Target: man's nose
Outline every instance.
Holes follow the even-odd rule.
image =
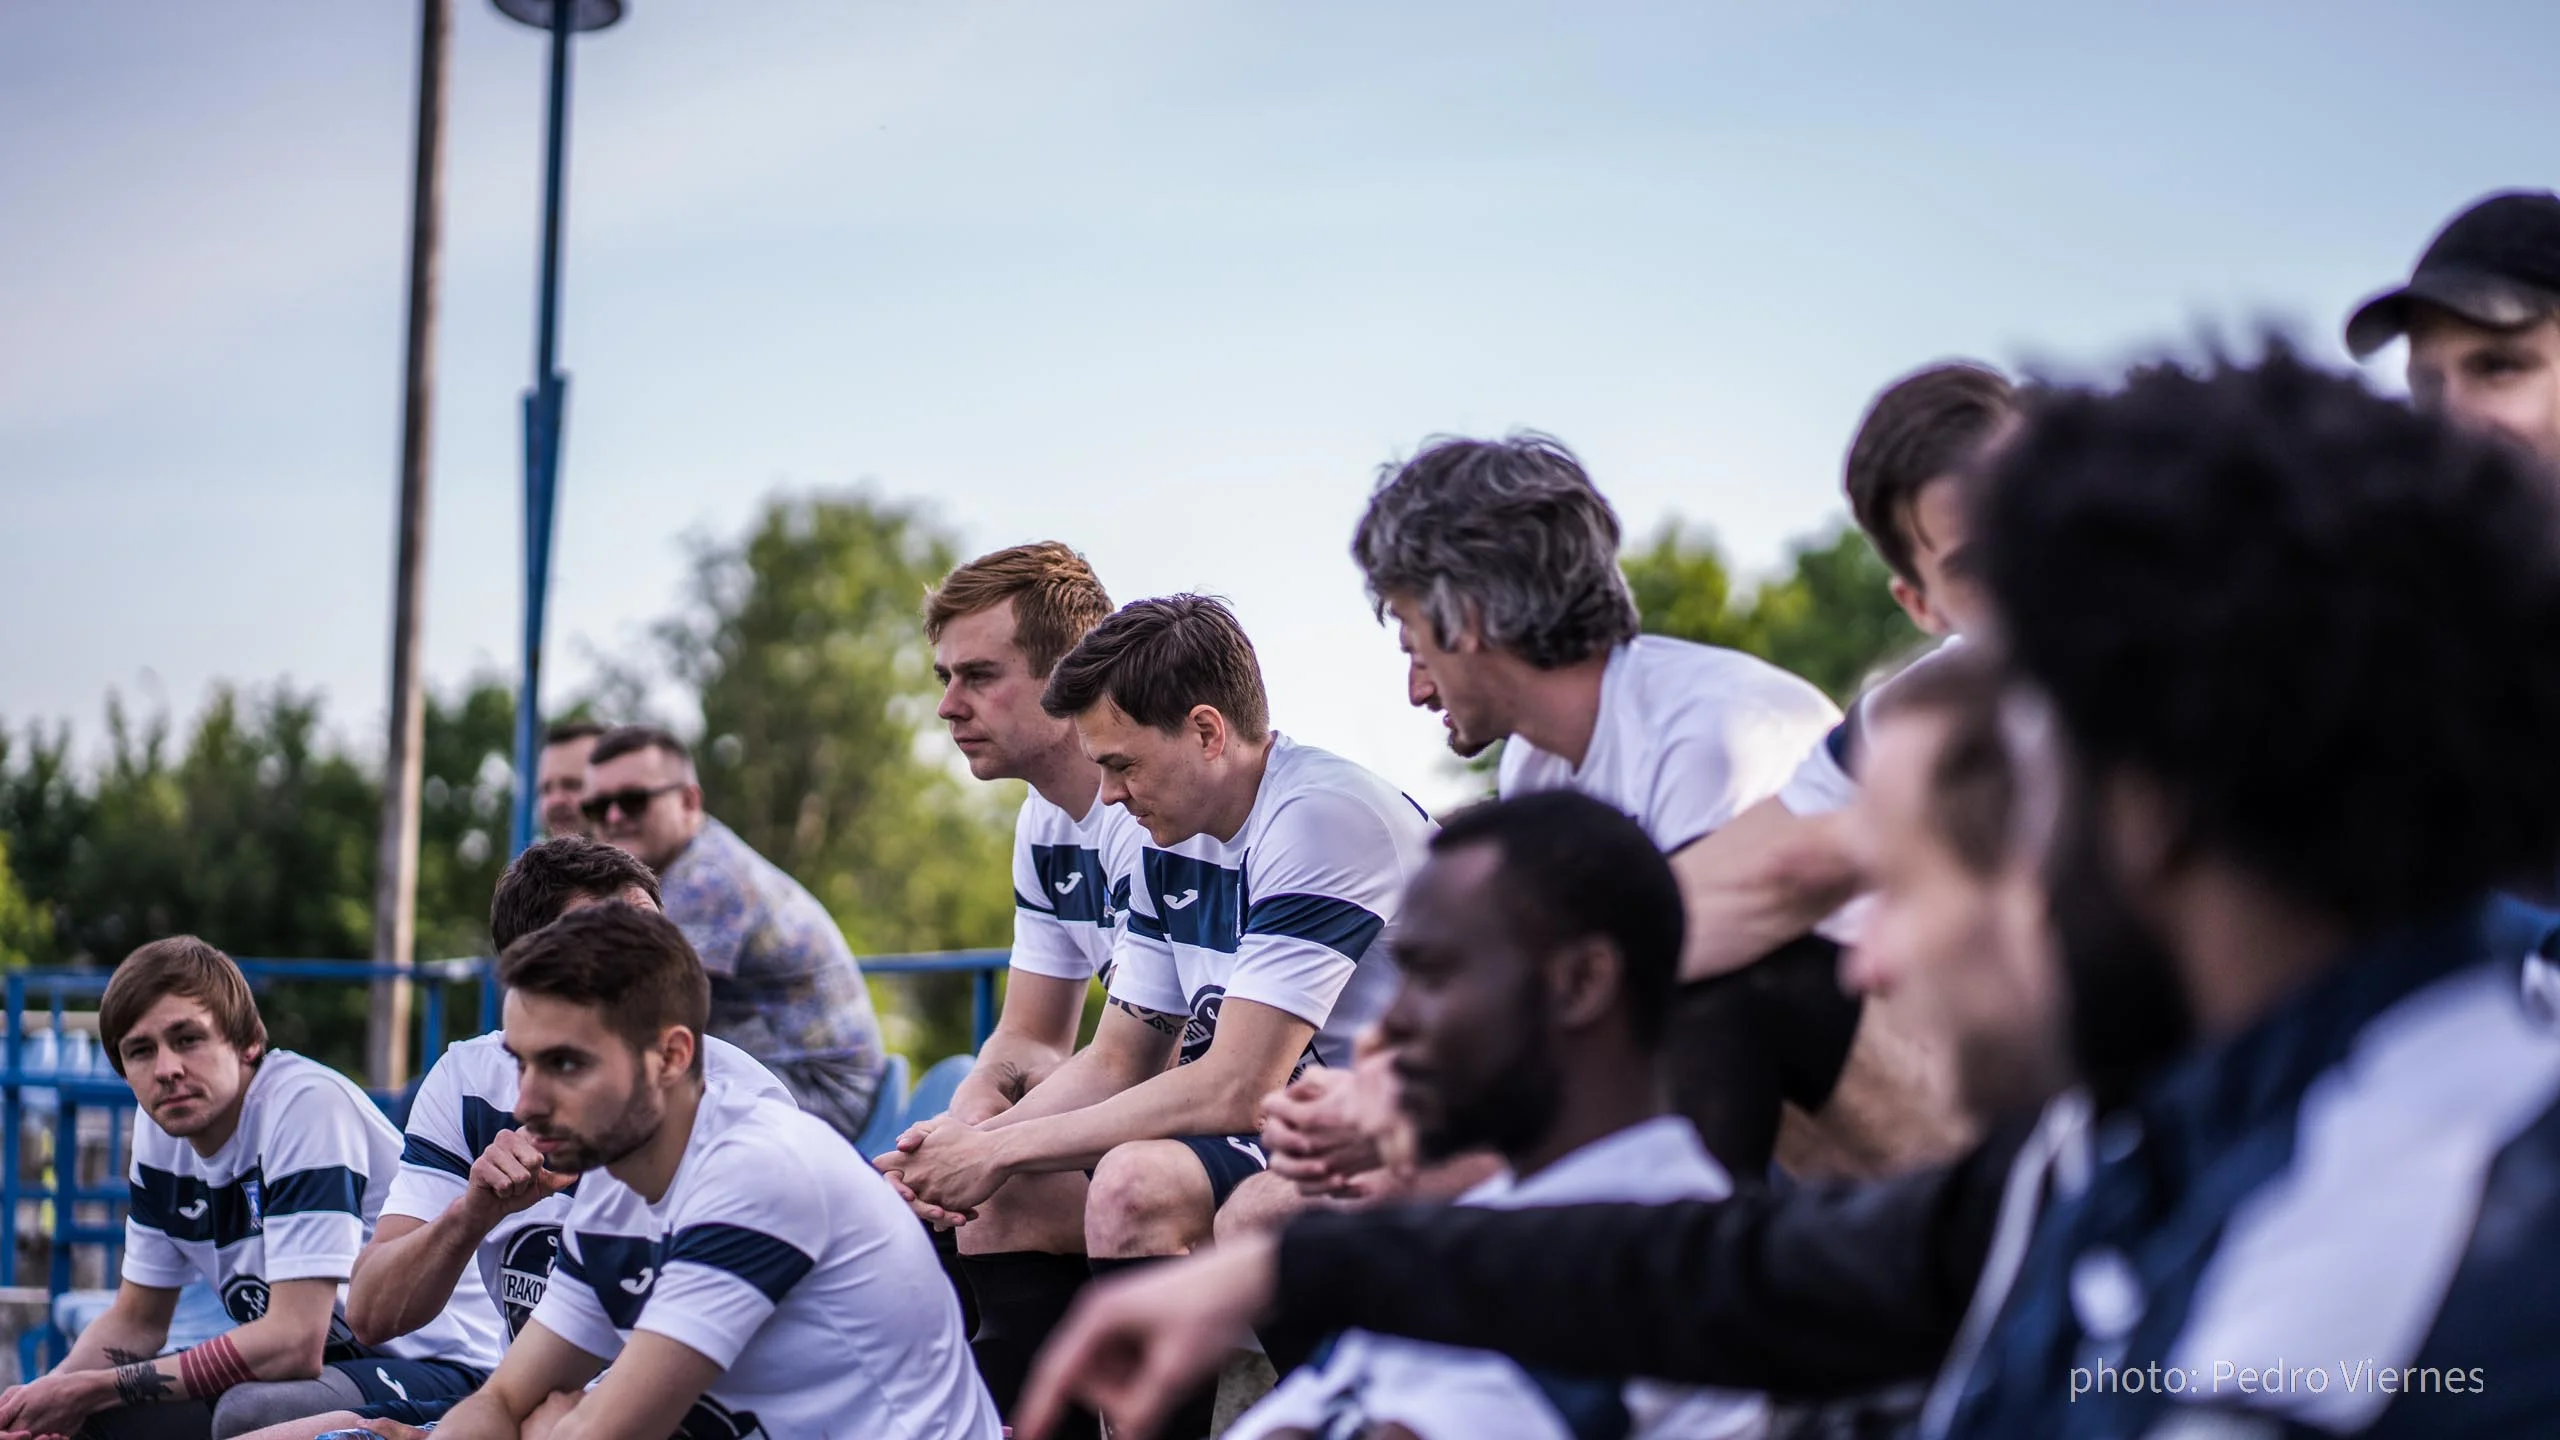
[[[1418,660],[1409,661],[1408,692],[1409,704],[1415,707],[1426,707],[1436,699],[1436,689],[1428,673]]]

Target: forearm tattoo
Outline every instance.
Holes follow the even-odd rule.
[[[1138,1006],[1121,998],[1111,997],[1107,1003],[1139,1020],[1160,1033],[1168,1035],[1179,1035],[1187,1017]]]
[[[128,1361],[119,1365],[114,1374],[114,1387],[119,1402],[127,1407],[157,1403],[171,1398],[173,1381],[158,1369],[155,1362],[146,1359]]]

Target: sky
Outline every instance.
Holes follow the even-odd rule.
[[[2157,350],[2284,324],[2336,364],[2344,311],[2402,275],[2441,221],[2482,191],[2555,183],[2560,8],[2544,4],[1552,3],[1182,0],[633,0],[624,23],[576,45],[561,358],[571,377],[546,696],[561,701],[677,604],[690,535],[736,535],[771,492],[854,487],[927,504],[971,552],[1051,536],[1084,549],[1118,599],[1196,588],[1231,597],[1261,651],[1281,728],[1375,767],[1433,804],[1456,792],[1435,721],[1406,709],[1394,637],[1373,622],[1345,545],[1377,469],[1433,434],[1545,429],[1575,447],[1638,535],[1676,516],[1712,531],[1747,572],[1840,518],[1838,459],[1869,395],[1894,376],[1943,355],[2090,376]],[[217,681],[319,688],[339,734],[376,751],[385,702],[417,33],[414,5],[328,0],[0,5],[0,725],[67,721],[94,745],[107,693],[188,717]],[[545,41],[478,0],[456,0],[424,652],[432,684],[512,672],[521,601],[519,398],[531,377]]]

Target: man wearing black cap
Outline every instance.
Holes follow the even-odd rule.
[[[2408,284],[2371,299],[2352,313],[2344,332],[2348,349],[2361,360],[2403,335],[2409,340],[2408,384],[2417,405],[2506,431],[2554,464],[2560,464],[2560,196],[2547,191],[2512,191],[2489,195],[2453,219],[2428,246]]]

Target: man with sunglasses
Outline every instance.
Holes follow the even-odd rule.
[[[583,811],[598,838],[633,855],[659,875],[665,912],[693,945],[712,981],[711,1034],[741,1048],[784,1081],[799,1104],[854,1143],[870,1116],[883,1067],[880,1031],[859,967],[834,920],[811,893],[706,812],[688,748],[671,733],[653,726],[629,725],[605,733],[591,751]]]

